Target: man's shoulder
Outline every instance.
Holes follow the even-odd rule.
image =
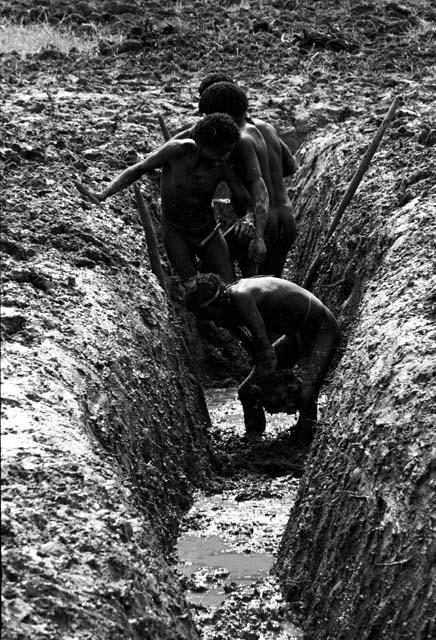
[[[270,123],[264,120],[256,118],[252,120],[253,124],[261,131],[263,130],[268,131],[272,133],[276,132],[276,128]]]
[[[252,130],[245,128],[241,133],[240,138],[236,146],[236,150],[245,153],[249,153],[256,152],[258,147],[258,140],[255,134],[255,126]],[[259,136],[261,134],[258,132]]]
[[[170,139],[165,145],[171,155],[178,156],[195,152],[197,148],[196,142],[192,139],[187,137],[176,139]]]

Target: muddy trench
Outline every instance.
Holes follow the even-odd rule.
[[[197,325],[184,313],[177,281],[170,284],[169,323],[184,327],[173,345],[191,374],[196,393],[203,384],[206,406],[198,398],[193,406],[191,431],[198,428],[197,420],[201,416],[201,434],[207,425],[207,438],[196,453],[188,446],[188,464],[199,469],[193,478],[184,466],[180,477],[188,476],[188,482],[180,482],[177,459],[169,479],[170,495],[161,500],[147,496],[147,505],[141,504],[143,479],[137,469],[143,465],[144,451],[138,453],[138,416],[131,416],[131,404],[123,402],[111,419],[110,438],[101,418],[100,398],[91,398],[87,420],[105,450],[113,452],[124,470],[134,479],[140,506],[159,533],[165,557],[176,577],[187,603],[186,617],[193,622],[187,637],[199,635],[204,640],[223,640],[229,637],[265,640],[303,638],[304,615],[284,598],[276,566],[278,551],[292,513],[309,450],[297,445],[291,435],[297,417],[284,414],[268,415],[267,434],[257,441],[246,440],[241,408],[237,396],[237,382],[247,373],[249,363],[237,347],[230,348],[225,332]],[[344,146],[351,147],[333,128],[326,136],[324,132],[300,150],[300,169],[292,185],[293,203],[302,231],[288,266],[286,276],[302,283],[308,266],[319,248],[330,219],[313,212],[334,208],[341,189],[331,193],[331,165],[338,162],[341,172],[350,173],[357,158],[350,158],[350,170],[343,164]],[[348,244],[331,245],[323,266],[329,265],[328,283],[323,269],[315,286],[327,286],[322,295],[340,319],[344,331],[343,344],[334,366],[346,350],[348,335],[352,331],[363,292],[361,280],[368,282],[382,263],[388,245],[383,221],[369,239],[359,229],[355,236],[346,229]],[[135,387],[137,382],[123,374],[121,390],[114,371],[109,381],[109,393],[117,395]],[[322,422],[330,399],[328,384],[319,402],[321,428],[329,429],[328,421]],[[132,442],[121,445],[113,420],[122,423]],[[148,206],[156,217],[156,197],[153,189],[149,195]],[[165,366],[180,376],[180,366],[171,357]],[[158,471],[166,476],[168,470],[163,458],[155,463]],[[364,257],[368,262],[356,270],[351,263]],[[162,415],[161,400],[157,398],[153,405],[156,412]],[[176,408],[169,418],[175,425],[179,415]],[[359,247],[351,259],[350,251],[355,250],[356,236]],[[145,401],[150,402],[148,386]],[[187,453],[182,443],[182,457]],[[361,210],[361,202],[353,210]],[[141,405],[140,394],[136,404]]]
[[[306,632],[317,638],[352,637],[362,623],[368,625],[359,605],[338,623],[331,616],[321,619],[310,605],[308,616],[300,598],[313,598],[295,588],[292,565],[299,568],[299,579],[307,585],[307,578],[301,572],[302,559],[309,558],[305,571],[314,564],[306,545],[311,532],[306,529],[301,533],[299,518],[307,515],[308,505],[301,506],[308,492],[310,500],[317,488],[316,470],[312,486],[306,477],[295,508],[295,502],[307,459],[313,477],[313,455],[322,455],[322,445],[303,450],[292,440],[292,429],[297,417],[283,414],[269,415],[266,435],[256,443],[245,439],[242,414],[237,397],[237,380],[244,373],[244,360],[238,377],[223,360],[213,358],[199,376],[206,375],[205,395],[211,422],[208,432],[219,466],[206,486],[195,491],[193,504],[181,520],[177,542],[169,559],[178,576],[195,624],[202,639],[255,638],[259,640],[303,638]],[[361,307],[366,293],[383,290],[384,271],[389,274],[390,248],[398,246],[398,233],[403,233],[407,219],[430,222],[432,209],[423,200],[404,204],[387,191],[375,193],[379,168],[371,166],[361,189],[324,252],[322,267],[316,274],[314,289],[339,318],[343,331],[342,345],[335,362],[338,378],[332,387],[333,370],[320,398],[320,429],[317,437],[324,443],[340,410],[341,386],[354,360],[363,357],[354,344],[350,353],[348,346],[360,333]],[[362,136],[357,122],[347,140],[333,124],[329,133],[321,132],[300,149],[300,168],[290,190],[301,231],[285,276],[301,283],[313,258],[319,250],[330,220],[326,213],[337,205],[343,189],[331,190],[332,180],[339,179],[345,189],[347,176],[351,177],[359,158],[352,148],[362,150],[368,136]],[[300,543],[304,540],[301,558],[290,548],[287,531]],[[410,269],[416,278],[426,266],[419,258]],[[387,633],[406,638],[409,631],[399,631],[387,622]],[[382,166],[390,156],[382,146],[376,161]],[[378,621],[367,632],[368,638],[381,632],[382,624]],[[415,615],[426,628],[427,599],[421,612]],[[358,549],[358,542],[352,535],[348,543],[338,542],[339,547],[347,544]],[[329,569],[339,586],[335,560]],[[345,408],[340,416],[343,424],[350,419]],[[326,607],[324,597],[318,595],[320,609]],[[216,373],[225,379],[225,388],[216,379]],[[345,372],[341,368],[341,359],[347,354]],[[401,110],[393,130],[401,126]],[[376,202],[372,209],[367,205],[371,199]],[[315,545],[313,551],[323,554]]]
[[[184,311],[178,282],[169,279],[170,298],[166,298],[155,277],[138,262],[141,249],[117,245],[116,232],[131,233],[132,205],[119,218],[120,204],[112,205],[116,221],[109,224],[102,213],[94,211],[86,229],[67,217],[50,230],[53,247],[63,249],[74,239],[79,249],[93,237],[93,252],[78,256],[73,274],[53,252],[31,268],[12,269],[7,297],[8,313],[2,320],[7,335],[20,337],[8,347],[6,366],[19,371],[3,390],[10,417],[20,421],[32,405],[31,424],[17,445],[15,428],[3,442],[7,461],[6,483],[14,492],[29,475],[31,488],[18,508],[6,500],[5,536],[26,542],[19,553],[13,545],[6,549],[7,617],[11,627],[45,638],[73,627],[77,637],[169,639],[174,638],[285,640],[301,638],[351,638],[357,629],[344,619],[337,628],[331,618],[320,618],[309,602],[317,597],[320,611],[326,605],[325,595],[314,595],[308,576],[321,586],[329,569],[338,585],[335,556],[317,575],[311,555],[323,557],[316,540],[312,549],[306,546],[318,524],[309,514],[314,492],[321,501],[324,488],[317,485],[316,463],[330,449],[329,436],[352,378],[346,376],[362,355],[355,344],[350,352],[348,342],[358,340],[362,299],[376,286],[386,258],[410,220],[426,219],[425,202],[417,209],[415,200],[400,207],[389,189],[379,192],[378,173],[390,157],[383,146],[344,218],[337,235],[327,247],[313,290],[339,317],[344,334],[341,350],[320,398],[320,431],[311,449],[299,449],[291,435],[296,416],[268,415],[266,434],[259,441],[246,440],[236,386],[250,367],[245,355],[222,332],[212,335]],[[299,149],[300,168],[290,187],[299,227],[298,242],[288,261],[285,276],[301,283],[328,225],[329,217],[358,161],[357,151],[368,141],[355,120],[345,136],[333,122]],[[20,286],[24,280],[37,301],[56,290],[57,310],[55,322],[43,306],[33,317],[24,317]],[[143,193],[158,229],[156,180],[150,180]],[[355,420],[356,407],[345,400],[340,424]],[[37,341],[40,351],[36,368],[25,356]],[[39,509],[29,508],[43,482],[46,492]],[[19,571],[26,575],[17,606],[15,582]],[[114,235],[112,244],[98,242],[101,229]],[[20,247],[15,244],[5,248],[16,262]],[[136,266],[133,273],[122,268],[128,260]],[[122,266],[108,278],[105,267]],[[410,272],[418,274],[422,266],[418,259]],[[82,260],[103,264],[101,272]],[[81,321],[72,327],[71,313]],[[59,588],[59,575],[69,589]],[[18,630],[9,637],[22,638]],[[379,353],[376,341],[371,354]]]
[[[102,208],[83,201],[71,185],[72,177],[98,185],[162,142],[155,114],[162,111],[174,130],[192,116],[200,73],[195,49],[195,71],[182,77],[171,72],[164,92],[159,70],[143,77],[143,60],[115,58],[96,62],[94,82],[89,82],[87,66],[65,57],[63,72],[42,57],[19,64],[14,54],[6,64],[11,83],[2,105],[8,125],[1,157],[8,166],[1,243],[4,259],[2,265],[2,465],[3,623],[7,640],[70,638],[77,640],[294,640],[426,640],[434,635],[431,570],[434,554],[432,514],[433,370],[435,361],[433,248],[436,244],[434,132],[431,97],[434,80],[393,79],[375,97],[372,79],[356,99],[340,93],[331,78],[317,93],[320,75],[289,75],[284,85],[281,65],[276,87],[253,79],[253,103],[261,116],[278,123],[301,166],[288,185],[298,227],[298,240],[288,259],[284,276],[301,284],[314,256],[320,251],[331,217],[364,152],[400,85],[404,99],[334,236],[326,245],[311,289],[336,315],[343,331],[342,345],[321,394],[319,432],[309,449],[298,448],[293,438],[294,415],[268,415],[265,436],[247,441],[236,387],[250,367],[247,357],[226,333],[199,325],[183,308],[182,292],[159,242],[169,293],[167,297],[149,267],[146,245],[132,193],[117,194]],[[159,236],[158,174],[141,181],[142,192]]]

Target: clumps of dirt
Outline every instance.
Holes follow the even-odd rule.
[[[46,423],[42,423],[34,440],[29,427],[27,435],[9,428],[3,438],[2,507],[2,628],[7,637],[16,640],[25,637],[47,639],[73,633],[75,638],[122,638],[140,635],[164,640],[176,629],[179,637],[189,640],[197,637],[173,575],[161,556],[153,531],[132,503],[133,490],[126,479],[114,473],[111,463],[90,451],[88,442],[70,436],[68,429],[58,428],[55,438],[62,437],[57,446],[53,437],[56,431],[47,424],[48,413],[43,413]],[[7,414],[12,411],[8,402]]]
[[[308,31],[304,28],[301,35],[297,35],[296,38],[299,48],[304,51],[307,50],[313,50],[318,48],[323,49],[330,49],[334,51],[344,51],[353,52],[359,49],[359,43],[351,40],[346,40],[338,33],[334,33],[333,30],[328,33],[323,33],[316,31]]]
[[[2,233],[0,237],[0,250],[9,256],[16,259],[16,260],[25,261],[34,256],[36,252],[34,249],[25,246],[21,243],[8,236],[6,233]]]
[[[293,371],[282,369],[269,376],[267,381],[259,390],[262,406],[270,413],[280,413],[297,414],[298,395],[300,391],[300,382],[296,377]]]
[[[343,145],[339,165],[328,174],[321,158],[317,170],[328,178],[325,220],[340,197],[347,171],[351,173],[394,95],[402,93],[404,104],[354,204],[340,240],[329,249],[335,257],[318,280],[325,301],[346,318],[352,318],[367,284],[366,273],[375,271],[392,243],[403,241],[399,236],[379,232],[378,220],[390,221],[400,203],[406,207],[435,192],[425,161],[435,142],[431,104],[435,12],[430,1],[395,3],[384,0],[375,3],[262,1],[209,3],[111,2],[86,1],[74,4],[47,0],[36,8],[31,0],[2,3],[2,16],[67,23],[78,33],[95,34],[100,43],[91,53],[50,49],[25,57],[15,53],[1,56],[4,99],[2,106],[3,147],[0,156],[6,167],[3,211],[7,220],[4,275],[28,268],[21,281],[4,278],[4,303],[8,310],[3,326],[5,343],[12,360],[6,375],[18,369],[24,396],[8,383],[4,406],[26,425],[28,411],[45,407],[34,428],[41,441],[51,429],[46,407],[61,407],[62,415],[75,418],[85,409],[89,434],[105,446],[103,457],[112,472],[117,460],[134,484],[132,493],[123,497],[116,492],[127,476],[118,477],[99,501],[91,478],[87,485],[66,473],[72,492],[79,491],[76,508],[69,501],[69,491],[57,484],[63,474],[54,470],[55,492],[29,473],[34,500],[48,490],[52,523],[44,535],[26,522],[28,532],[20,529],[19,518],[34,513],[34,503],[26,501],[25,476],[10,476],[9,503],[19,507],[17,522],[5,520],[6,531],[19,531],[7,541],[13,590],[6,609],[15,626],[33,637],[62,633],[92,634],[145,635],[150,628],[156,638],[177,629],[182,637],[196,636],[179,596],[165,629],[158,612],[146,619],[143,591],[157,609],[162,584],[177,592],[165,569],[155,571],[153,547],[145,581],[134,585],[136,566],[141,577],[148,529],[137,546],[130,537],[130,527],[113,525],[114,509],[123,502],[121,521],[151,514],[163,540],[173,537],[181,511],[188,507],[190,482],[205,481],[197,451],[209,449],[197,419],[201,396],[184,360],[205,361],[191,317],[169,315],[149,269],[144,240],[131,196],[124,192],[99,209],[80,199],[71,183],[75,178],[96,186],[105,184],[127,163],[159,146],[161,139],[156,115],[161,112],[172,129],[196,118],[197,86],[205,73],[221,68],[248,90],[251,113],[271,121],[281,130],[291,130],[293,144],[312,143],[322,127],[329,144],[347,135],[354,140]],[[246,480],[248,470],[259,476],[265,488],[289,473],[302,474],[306,454],[291,443],[292,419],[281,436],[272,425],[278,416],[268,416],[267,434],[260,442],[248,444],[233,428],[212,437],[218,451],[227,448],[221,460],[240,504],[263,492]],[[114,559],[124,543],[128,548],[124,560],[130,585],[125,591],[122,576],[111,593],[106,577],[120,570],[115,560],[100,575],[98,549],[92,546],[87,558],[97,594],[88,594],[87,565],[83,584],[72,561],[81,535],[91,545],[95,531],[86,529],[88,516],[101,511],[97,538]],[[78,596],[69,609],[59,595],[63,609],[52,625],[53,597],[37,602],[18,579],[23,566],[43,571],[46,562],[54,567],[47,581]],[[58,391],[70,355],[86,359],[76,372],[90,382],[80,394],[80,410],[63,403],[71,389]],[[359,44],[357,49],[334,51],[326,42],[299,48],[304,31]],[[69,427],[43,450],[36,471],[55,456],[75,429]],[[298,221],[303,254],[309,257],[320,231],[315,225],[313,238],[305,236],[304,221],[311,218],[309,207]],[[144,181],[157,228],[155,176]],[[40,557],[39,547],[61,537],[67,539],[67,552],[57,560],[58,546],[48,546]],[[187,412],[184,435],[163,433],[162,428],[179,422]],[[171,322],[178,337],[162,341],[160,329]],[[168,366],[175,374],[163,379],[150,363]],[[194,339],[186,348],[180,340],[186,322]],[[20,453],[20,464],[28,464],[30,445],[27,439]],[[49,292],[35,286],[39,273],[50,282]],[[135,358],[131,347],[146,344],[143,358]],[[139,495],[142,511],[129,512]],[[228,613],[234,619],[245,595]],[[290,262],[305,272],[297,253]],[[76,621],[90,611],[88,622],[81,627]],[[331,469],[317,479],[323,489]],[[20,620],[30,598],[33,611]],[[424,242],[426,227],[417,217],[417,222]],[[100,37],[103,24],[114,30]],[[144,393],[153,400],[145,411]],[[240,616],[255,626],[245,609]],[[234,382],[234,373],[226,369],[229,384]],[[44,363],[33,361],[44,351]],[[178,463],[171,467],[168,451]],[[105,623],[113,614],[115,627]],[[253,606],[262,617],[262,604]],[[233,635],[220,627],[224,638]],[[111,347],[120,336],[119,349]],[[39,540],[33,547],[28,536]],[[163,253],[164,268],[171,273]],[[266,589],[261,599],[272,597]],[[427,314],[430,297],[423,304]]]
[[[314,290],[335,311],[345,330],[341,361],[335,371],[326,412],[329,429],[321,429],[314,441],[294,511],[281,545],[277,570],[288,597],[313,638],[394,638],[420,633],[425,637],[429,631],[430,598],[415,596],[426,592],[430,568],[426,559],[432,543],[427,536],[416,535],[418,520],[420,531],[430,531],[428,491],[422,487],[428,482],[430,465],[428,395],[431,391],[428,364],[435,357],[427,313],[432,292],[429,273],[435,222],[430,222],[434,189],[434,170],[419,130],[429,117],[431,108],[426,92],[416,88],[397,115],[331,242],[326,243]],[[359,142],[372,130],[362,121],[359,130],[348,128],[347,135],[335,128],[330,135],[320,136],[309,149],[298,180],[300,245],[295,253],[293,279],[301,277],[322,244],[322,229],[327,228],[340,194],[332,194],[332,184],[341,184],[345,163],[367,147]],[[415,495],[419,486],[419,508],[410,496]]]
[[[9,269],[6,269],[2,275],[2,282],[9,281],[20,283],[28,283],[32,284],[34,288],[42,291],[47,294],[50,291],[51,287],[50,279],[32,267],[13,267]]]
[[[195,615],[201,618],[202,640],[226,640],[231,637],[237,637],[243,640],[303,640],[304,632],[292,622],[292,616],[289,605],[283,601],[279,583],[276,577],[270,576],[261,582],[248,587],[238,587],[235,583],[230,583],[228,590],[229,595],[222,606],[214,613],[209,614],[196,610]]]
[[[268,576],[298,485],[297,474],[291,463],[298,455],[298,447],[284,446],[289,437],[286,420],[275,420],[269,423],[267,435],[254,443],[244,441],[242,409],[232,389],[215,389],[207,392],[208,405],[212,420],[211,429],[217,453],[226,462],[219,476],[212,479],[201,493],[197,493],[193,506],[182,520],[178,549],[177,571],[182,575],[182,584],[203,639],[254,638],[261,640],[276,640],[302,637],[302,632],[293,625],[288,605],[283,601],[277,579]],[[288,467],[283,466],[279,475],[270,474],[259,462],[267,459],[278,466],[287,458]],[[240,457],[235,454],[238,448]]]

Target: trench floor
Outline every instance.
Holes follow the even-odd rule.
[[[253,440],[246,440],[242,411],[235,388],[205,390],[212,426],[211,440],[223,464],[221,473],[204,492],[198,492],[194,504],[183,520],[177,546],[178,558],[177,569],[186,590],[186,596],[203,640],[298,640],[302,640],[304,634],[292,621],[287,604],[282,598],[277,580],[271,572],[279,544],[293,504],[307,451],[297,447],[292,438],[292,428],[296,417],[282,414],[267,417],[267,429],[265,435]]]

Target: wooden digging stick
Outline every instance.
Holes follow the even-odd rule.
[[[171,138],[171,134],[168,128],[162,115],[163,114],[158,114],[158,119],[162,134],[165,141],[167,141]]]
[[[322,256],[325,249],[327,240],[332,236],[345,210],[355,193],[369,165],[371,160],[377,149],[388,126],[391,121],[400,101],[399,95],[397,96],[392,103],[384,119],[367,149],[345,193],[334,214],[326,235],[325,241],[323,246],[312,262],[304,279],[302,286],[307,289],[310,287],[322,260]]]
[[[95,204],[100,205],[98,206],[102,207],[102,203],[101,202],[94,194],[94,193],[83,184],[78,182],[79,181],[73,181],[73,183],[81,195],[84,196],[90,200]]]
[[[156,235],[153,224],[138,185],[134,183],[134,189],[136,201],[142,225],[144,229],[150,261],[151,270],[156,276],[163,290],[167,293],[167,289],[163,270],[158,249],[158,244]]]

